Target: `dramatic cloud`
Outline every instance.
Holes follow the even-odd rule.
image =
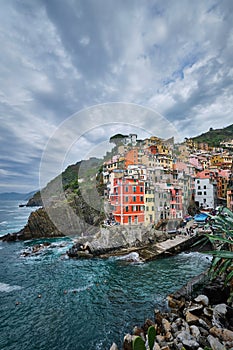
[[[212,1],[156,1],[144,2],[135,0],[119,1],[90,0],[76,1],[48,0],[29,1],[5,0],[1,2],[0,23],[0,42],[1,46],[0,67],[0,108],[1,130],[0,135],[1,149],[0,170],[1,182],[0,191],[9,190],[30,190],[38,187],[40,160],[49,140],[63,124],[66,119],[77,112],[95,105],[113,102],[121,102],[138,104],[162,114],[177,130],[181,138],[193,136],[206,131],[211,127],[215,128],[227,126],[232,123],[233,87],[233,72],[232,61],[233,35],[232,20],[233,4],[232,0]],[[53,145],[51,158],[59,158],[61,147],[69,147],[65,151],[66,157],[62,163],[65,167],[68,161],[76,161],[88,154],[89,150],[104,142],[120,128],[114,127],[102,127],[106,121],[106,115],[100,113],[95,119],[95,128],[80,139],[77,150],[68,141],[75,138],[67,133]],[[130,114],[126,118],[122,110],[124,123],[134,124],[148,131],[156,132],[156,118],[142,116],[140,122]],[[77,120],[70,133],[79,135],[79,130],[87,130],[93,126],[88,118]],[[114,116],[108,115],[108,123],[115,121]]]

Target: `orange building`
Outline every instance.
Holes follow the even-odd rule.
[[[112,213],[115,219],[115,221],[123,225],[136,224],[144,223],[144,199],[145,187],[144,182],[132,179],[120,178],[122,179],[114,179],[113,189],[113,193],[110,194],[110,201],[112,208]]]
[[[138,149],[136,148],[134,148],[132,149],[125,154],[125,168],[129,167],[127,166],[129,165],[133,165],[134,163],[134,165],[139,163],[138,158]]]

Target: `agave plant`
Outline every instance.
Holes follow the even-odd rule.
[[[134,340],[133,341],[133,350],[147,350],[149,346],[149,350],[152,350],[155,342],[156,332],[156,330],[154,326],[150,326],[148,329],[147,333],[147,337],[148,347],[146,347],[146,345],[144,341],[140,336],[136,336]]]
[[[214,258],[212,261],[210,272],[212,278],[213,278],[219,275],[225,275],[225,284],[229,284],[233,293],[233,214],[228,208],[224,207],[218,207],[216,210],[216,215],[209,215],[209,219],[208,224],[212,231],[212,234],[207,235],[207,236],[213,244],[216,250],[209,252]]]

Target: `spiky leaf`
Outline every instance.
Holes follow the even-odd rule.
[[[150,326],[148,329],[148,333],[147,331],[148,337],[148,341],[149,349],[152,350],[154,345],[156,335],[156,331],[154,326]]]
[[[133,350],[146,350],[146,348],[145,344],[143,340],[140,336],[136,336],[133,341]]]

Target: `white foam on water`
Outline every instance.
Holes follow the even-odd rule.
[[[14,285],[10,285],[5,283],[1,283],[0,281],[0,292],[11,292],[15,290],[19,290],[23,288],[20,286]]]
[[[4,225],[8,223],[8,221],[2,221],[1,223],[0,221],[0,225]]]
[[[89,289],[93,286],[93,282],[92,284],[90,284],[86,286],[81,287],[72,289],[69,289],[68,292],[78,293],[84,291],[85,291]]]
[[[134,262],[139,262],[141,261],[140,258],[139,254],[136,252],[131,252],[133,253],[129,253],[129,254],[118,257],[116,257],[116,260],[122,260]]]

